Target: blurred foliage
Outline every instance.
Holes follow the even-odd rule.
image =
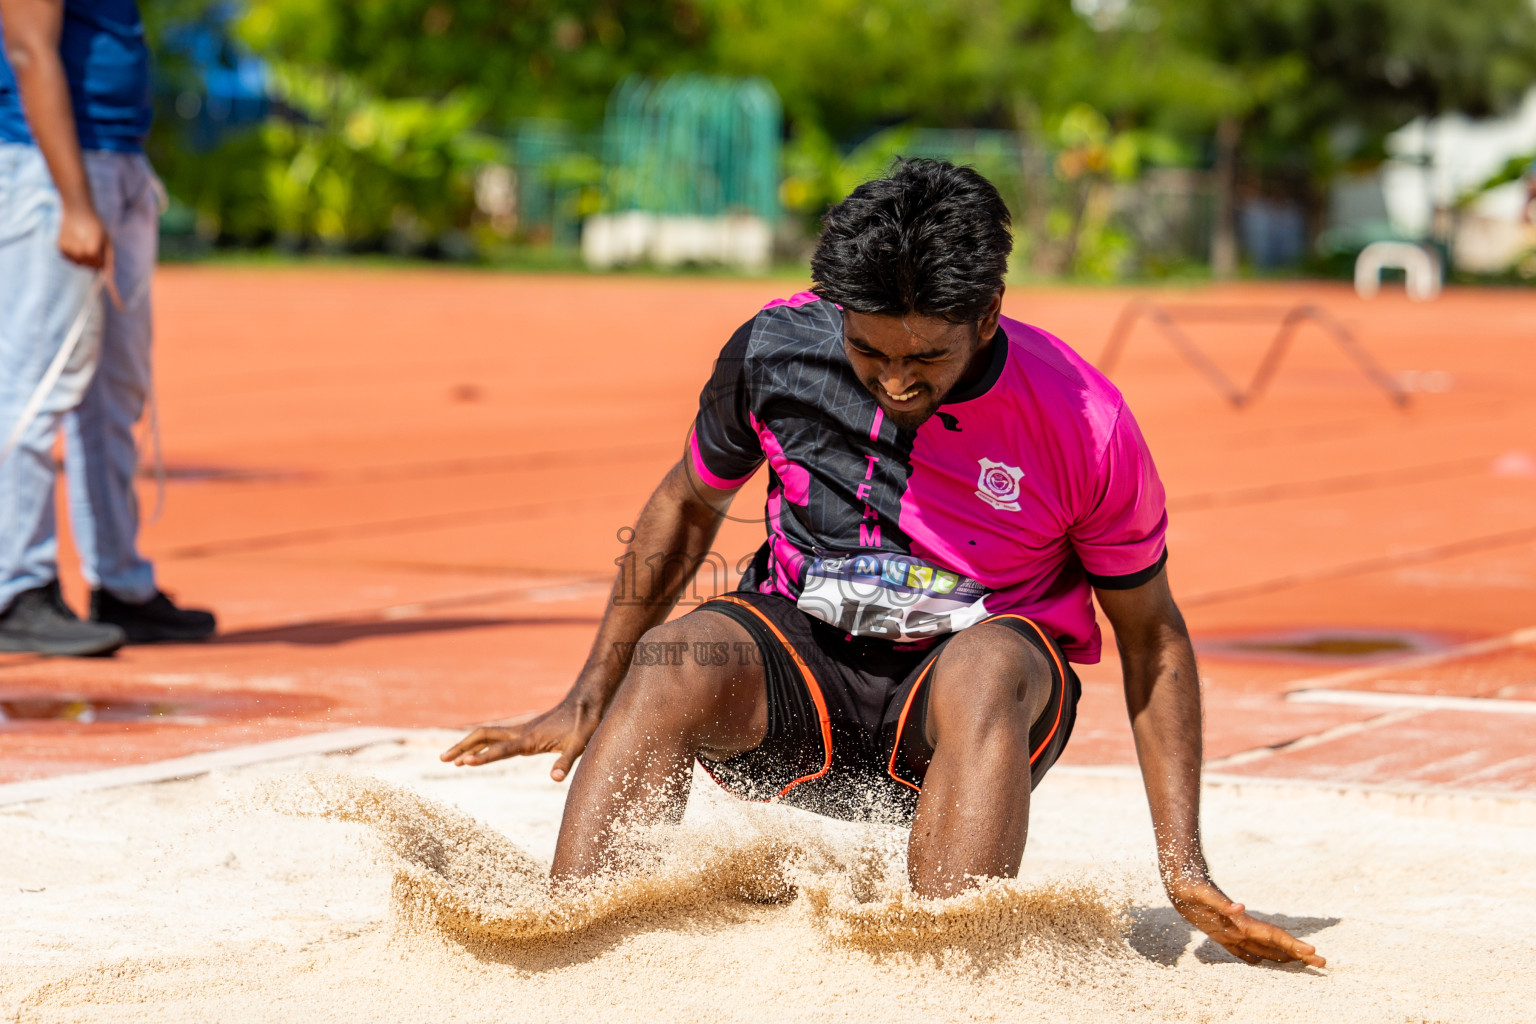
[[[930,129],[952,129],[949,155],[969,160],[997,179],[1014,209],[1023,263],[1035,273],[1108,277],[1125,271],[1133,241],[1120,213],[1148,167],[1210,167],[1217,124],[1233,124],[1247,181],[1278,174],[1316,209],[1332,175],[1382,160],[1385,135],[1416,117],[1454,110],[1476,115],[1507,110],[1536,79],[1536,5],[1518,0],[1079,0],[664,0],[643,4],[597,0],[244,0],[234,25],[236,39],[270,63],[281,109],[258,128],[194,153],[164,116],[153,152],[176,196],[195,210],[201,231],[229,240],[486,251],[509,238],[474,202],[478,169],[518,160],[518,124],[562,122],[573,141],[598,131],[609,94],[624,75],[687,72],[766,76],[781,96],[788,121],[781,200],[807,231],[827,205],[904,153],[936,154]],[[572,141],[551,165],[514,182],[520,214],[547,207],[554,227],[517,238],[567,240],[576,218],[600,205],[593,149]],[[207,0],[166,0],[145,6],[152,37],[215,6]]]
[[[626,3],[614,0],[248,0],[239,35],[259,53],[354,76],[361,86],[387,96],[441,96],[458,91],[478,95],[488,119],[500,123],[515,117],[560,117],[591,125],[599,121],[610,90],[626,73],[658,74],[693,68],[712,31],[695,4],[683,2]]]
[[[381,99],[368,93],[355,79],[310,73],[289,64],[273,66],[274,92],[281,101],[304,114],[306,120],[270,121],[262,127],[267,158],[263,170],[273,223],[282,238],[312,237],[336,246],[351,238],[377,242],[388,230],[408,239],[438,237],[464,223],[473,206],[474,169],[501,156],[498,142],[475,131],[485,110],[477,94],[457,90],[438,100],[413,98]]]
[[[1529,153],[1509,158],[1504,165],[1483,181],[1459,197],[1455,205],[1457,209],[1466,209],[1480,199],[1496,189],[1517,181],[1530,181],[1536,178],[1536,153]]]
[[[1055,273],[1073,273],[1100,280],[1117,277],[1132,243],[1126,231],[1111,222],[1112,183],[1132,181],[1140,167],[1143,149],[1160,141],[1133,130],[1115,132],[1101,112],[1085,104],[1076,104],[1065,112],[1054,126],[1053,136],[1058,144],[1053,169],[1061,196],[1046,217],[1046,237],[1034,240],[1037,250],[1036,266],[1045,266]]]
[[[1367,172],[1385,160],[1387,135],[1417,118],[1455,111],[1474,116],[1494,116],[1514,108],[1536,80],[1536,6],[1528,0],[1479,0],[1455,5],[1435,0],[1160,0],[1164,30],[1184,49],[1231,70],[1236,79],[1229,129],[1236,144],[1236,188],[1243,196],[1278,199],[1300,207],[1311,239],[1324,235],[1330,189],[1338,174]],[[1175,103],[1161,113],[1165,120],[1183,112]]]
[[[242,243],[273,241],[290,249],[308,243],[335,249],[346,247],[415,249],[430,243],[441,244],[472,223],[475,170],[503,157],[499,141],[476,130],[484,115],[483,103],[472,93],[457,92],[440,99],[382,99],[365,91],[354,79],[273,62],[270,66],[272,96],[291,112],[287,118],[274,117],[208,151],[176,146],[158,154],[162,175],[173,185],[177,198],[197,211],[199,231]]]
[[[1166,30],[1186,48],[1239,73],[1247,87],[1240,108],[1261,144],[1278,149],[1301,145],[1300,154],[1327,172],[1345,160],[1378,160],[1385,135],[1415,118],[1453,110],[1483,117],[1512,108],[1536,80],[1536,8],[1527,0],[1477,0],[1467,3],[1421,0],[1168,0],[1161,7]]]
[[[710,51],[719,66],[767,76],[778,88],[792,117],[811,121],[839,139],[866,129],[869,124],[909,120],[933,127],[1025,127],[1032,117],[1019,104],[1057,115],[1082,102],[1113,116],[1142,118],[1167,104],[1221,110],[1230,72],[1189,52],[1159,29],[1163,17],[1154,7],[1127,9],[1111,23],[1085,16],[1068,0],[960,0],[938,4],[914,0],[825,0],[814,5],[798,0],[713,0],[708,9],[717,28]]]

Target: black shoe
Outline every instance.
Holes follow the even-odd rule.
[[[216,629],[216,619],[213,613],[205,610],[178,608],[164,593],[157,590],[154,596],[146,602],[136,604],[122,601],[105,589],[93,589],[91,596],[91,619],[100,623],[110,623],[126,632],[126,643],[139,644],[167,641],[201,641],[213,635]]]
[[[125,630],[111,624],[81,621],[63,600],[59,584],[56,580],[49,584],[20,593],[0,616],[0,651],[66,656],[82,656],[108,654],[126,642]]]

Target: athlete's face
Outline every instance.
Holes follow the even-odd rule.
[[[996,333],[1002,293],[998,291],[986,315],[980,321],[955,324],[941,318],[915,315],[901,317],[843,311],[845,350],[853,368],[889,418],[900,427],[913,430],[933,415],[946,395],[960,385],[980,377],[990,358],[990,343]]]

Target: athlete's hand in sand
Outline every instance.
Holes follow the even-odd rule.
[[[582,753],[601,720],[601,711],[587,702],[568,698],[552,709],[527,721],[503,727],[479,727],[441,755],[439,759],[463,766],[476,766],[511,757],[553,752],[561,754],[550,772],[555,782],[564,780],[577,757]]]
[[[1175,908],[1189,921],[1238,958],[1250,964],[1257,964],[1262,960],[1284,963],[1298,961],[1317,968],[1326,966],[1326,960],[1317,954],[1314,947],[1294,937],[1283,929],[1247,914],[1243,905],[1232,901],[1210,882],[1191,882],[1169,883],[1168,894]]]

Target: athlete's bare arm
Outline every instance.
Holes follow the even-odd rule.
[[[646,631],[664,621],[711,547],[724,514],[736,492],[719,490],[702,483],[686,457],[669,471],[643,509],[628,547],[633,573],[621,568],[590,654],[571,691],[555,708],[526,722],[506,727],[484,727],[475,730],[440,756],[459,765],[480,765],[508,757],[559,751],[551,776],[562,781],[587,745],[624,678],[634,645]]]
[[[111,269],[111,243],[94,207],[76,130],[67,80],[59,49],[64,13],[64,0],[0,0],[0,23],[3,27],[6,55],[13,70],[29,128],[43,156],[63,204],[58,248],[67,259],[87,267]],[[115,287],[109,273],[108,288]]]
[[[1170,900],[1182,915],[1234,955],[1250,963],[1301,961],[1318,968],[1326,965],[1315,949],[1278,927],[1254,918],[1212,883],[1199,838],[1199,810],[1202,751],[1200,690],[1194,655],[1181,614],[1173,600],[1165,572],[1160,572],[1152,581],[1132,590],[1096,590],[1097,597],[1114,630],[1123,668],[1127,705],[1153,820],[1161,872]]]

